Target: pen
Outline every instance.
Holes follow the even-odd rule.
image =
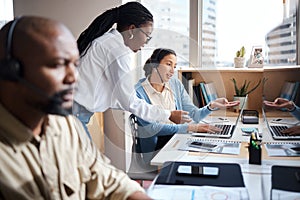
[[[194,200],[195,190],[194,188],[192,191],[191,198],[191,200]]]

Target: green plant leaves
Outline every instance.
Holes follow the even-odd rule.
[[[240,50],[236,52],[236,57],[244,57],[246,50],[245,52],[245,48],[243,45]]]
[[[264,85],[267,80],[267,78],[263,78],[263,80],[260,79],[256,85],[250,89],[249,90],[249,86],[251,82],[251,81],[244,80],[244,82],[241,87],[238,87],[237,84],[236,80],[233,78],[231,79],[229,79],[233,82],[236,95],[237,96],[246,96],[246,95],[251,93],[259,87],[262,82],[263,84]]]

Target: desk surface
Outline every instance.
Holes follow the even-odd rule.
[[[193,137],[189,134],[175,134],[172,138],[151,161],[151,165],[162,166],[164,162],[169,161],[199,162],[209,162],[232,163],[240,163],[242,170],[245,184],[249,193],[250,199],[269,199],[271,186],[271,166],[274,165],[300,166],[300,157],[269,157],[263,145],[262,152],[262,165],[248,164],[248,147],[249,136],[244,136],[241,130],[241,127],[257,127],[262,134],[263,142],[290,142],[288,141],[274,141],[271,136],[262,118],[260,118],[259,124],[242,124],[240,120],[231,139],[201,138],[208,141],[216,141],[225,140],[241,142],[240,155],[219,154],[206,152],[191,152],[179,150],[177,149],[180,147]],[[232,122],[236,117],[227,117]],[[300,141],[296,142],[300,143]]]

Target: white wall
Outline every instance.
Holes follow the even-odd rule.
[[[77,39],[79,35],[91,22],[91,21],[106,10],[117,6],[121,4],[122,0],[13,0],[14,6],[14,16],[25,15],[37,15],[51,18],[62,22],[69,27],[72,32]]]

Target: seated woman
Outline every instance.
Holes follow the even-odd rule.
[[[139,153],[143,153],[144,161],[149,164],[156,151],[161,149],[175,133],[187,133],[188,131],[199,132],[215,132],[221,130],[216,127],[205,124],[199,124],[197,123],[211,113],[214,109],[230,107],[238,105],[240,102],[230,102],[225,98],[219,98],[204,107],[200,108],[196,107],[192,102],[181,81],[174,77],[173,77],[177,62],[176,54],[173,50],[167,49],[155,49],[151,57],[146,62],[144,68],[146,78],[140,79],[138,83],[135,86],[137,96],[142,99],[151,104],[160,106],[165,109],[174,110],[183,110],[189,112],[189,117],[192,118],[195,123],[175,124],[170,121],[158,122],[151,123],[138,118],[138,130],[140,146],[137,149]]]

